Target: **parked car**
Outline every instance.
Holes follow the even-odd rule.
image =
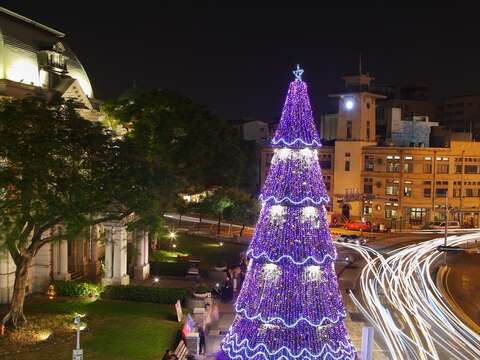
[[[336,241],[341,242],[350,243],[359,245],[363,245],[366,244],[366,239],[357,235],[339,235],[341,236],[337,237]]]
[[[446,224],[445,221],[434,221],[424,226],[423,229],[444,229]],[[450,229],[457,229],[461,228],[460,223],[457,221],[448,221],[447,227]]]
[[[351,221],[344,223],[344,228],[348,230],[366,231],[369,232],[372,230],[372,226],[370,222]]]

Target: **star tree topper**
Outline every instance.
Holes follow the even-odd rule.
[[[304,70],[300,68],[299,64],[297,64],[297,66],[296,70],[293,71],[294,77],[295,75],[296,80],[301,81],[302,81],[302,77]]]

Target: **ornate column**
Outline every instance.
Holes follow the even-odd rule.
[[[70,280],[70,274],[68,271],[68,244],[67,240],[62,240],[53,243],[53,257],[52,261],[53,265],[53,278],[56,280]]]
[[[112,283],[113,275],[113,237],[112,235],[113,231],[113,227],[109,224],[104,224],[106,234],[105,249],[105,264],[104,273],[102,279],[102,285],[108,285]]]
[[[148,278],[150,269],[149,262],[148,236],[148,232],[143,230],[135,230],[135,245],[136,255],[134,271],[134,279],[137,281],[142,281]]]
[[[101,284],[108,285],[125,285],[129,283],[129,277],[127,273],[127,232],[125,226],[119,221],[114,222],[104,223],[107,231],[107,237],[105,253],[105,273]]]
[[[99,230],[99,225],[95,225],[90,228],[89,251],[89,257],[88,255],[89,262],[89,276],[94,278],[98,275],[99,271],[98,248],[98,242],[100,237]]]

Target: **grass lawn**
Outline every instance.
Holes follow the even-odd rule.
[[[171,247],[169,250],[157,250],[150,255],[150,261],[167,262],[177,262],[181,257],[188,256],[200,259],[200,269],[208,270],[215,266],[219,262],[225,262],[228,266],[239,261],[239,254],[248,247],[244,245],[224,242],[222,246],[218,240],[187,234],[178,234],[175,242],[176,248]]]
[[[16,359],[23,360],[34,358],[38,360],[65,359],[71,358],[71,354],[74,344],[74,331],[72,325],[74,313],[79,313],[87,315],[83,319],[87,324],[89,330],[82,332],[81,345],[84,350],[84,359],[126,360],[130,359],[147,360],[161,358],[166,349],[175,347],[177,335],[179,328],[173,306],[145,303],[98,300],[59,299],[51,302],[42,301],[26,306],[26,314],[29,321],[25,327],[10,333],[7,338],[0,339],[0,348],[2,353],[4,349],[15,350],[40,349],[33,352],[29,352],[12,355],[5,355],[5,359]],[[49,334],[53,334],[53,338],[42,342],[42,338]]]

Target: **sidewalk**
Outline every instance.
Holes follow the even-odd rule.
[[[233,307],[234,302],[228,303],[223,303],[217,300],[216,303],[219,307],[219,319],[210,329],[206,337],[206,355],[200,355],[198,359],[205,360],[214,360],[216,355],[220,350],[220,343],[225,335],[234,319],[235,315]],[[367,325],[362,318],[358,318],[356,309],[347,296],[344,294],[343,299],[348,313],[354,315],[355,319],[353,319],[348,315],[345,323],[352,341],[358,353],[361,349],[362,328]],[[388,357],[378,344],[380,334],[375,333],[374,340],[373,358],[376,360],[388,360]]]
[[[234,313],[233,306],[234,302],[228,303],[223,303],[216,299],[215,298],[214,303],[219,307],[219,320],[215,322],[211,325],[207,334],[206,335],[206,355],[200,355],[199,359],[203,360],[206,359],[211,360],[215,359],[216,355],[220,350],[220,343],[233,321],[235,316],[235,311]],[[199,323],[201,320],[196,321]]]

